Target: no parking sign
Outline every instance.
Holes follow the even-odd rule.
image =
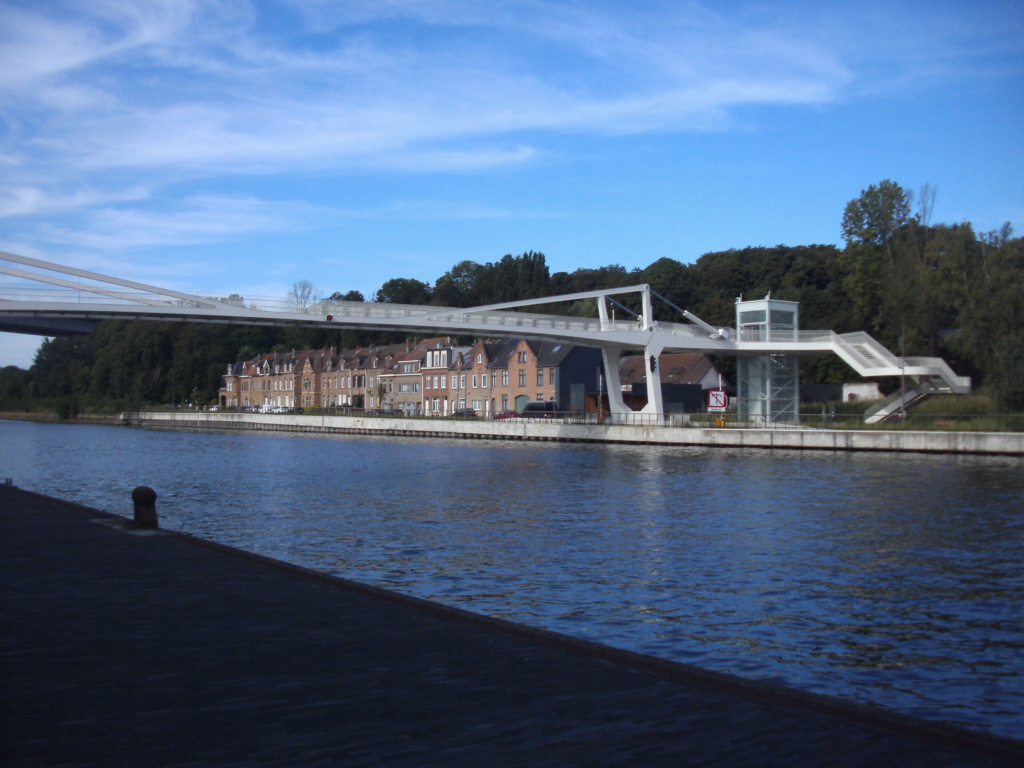
[[[715,412],[725,411],[728,406],[728,396],[724,390],[713,390],[708,390],[708,411]]]

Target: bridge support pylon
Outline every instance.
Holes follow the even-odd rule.
[[[664,343],[651,341],[644,349],[645,381],[647,385],[647,404],[637,412],[645,414],[661,414],[664,410],[658,359],[665,347]],[[625,404],[622,394],[621,380],[619,374],[622,352],[620,348],[602,347],[605,378],[608,384],[608,395],[609,409],[612,415],[630,414],[635,412]],[[641,293],[642,314],[636,316],[639,329],[646,332],[653,331],[653,310],[650,287],[644,284]],[[599,317],[603,325],[610,328],[614,324],[609,315],[607,302],[609,296],[600,296],[598,302]]]

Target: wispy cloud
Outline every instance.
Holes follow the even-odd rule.
[[[120,189],[114,192],[102,192],[91,188],[71,193],[55,194],[36,186],[0,188],[0,219],[8,217],[45,215],[128,202],[135,202],[146,199],[150,194],[147,190],[140,188]]]
[[[172,200],[159,201],[159,207],[104,207],[91,212],[84,220],[71,219],[66,225],[46,227],[46,237],[56,243],[80,249],[114,252],[151,246],[180,245],[228,241],[241,236],[309,227],[317,219],[323,220],[327,214],[324,209],[304,203],[272,203],[256,199],[213,196],[199,196],[189,198],[179,203]]]
[[[46,236],[95,248],[187,243],[245,232],[283,231],[317,216],[247,199],[216,206],[196,195],[167,202],[159,216],[135,202],[188,179],[376,169],[405,172],[470,172],[542,161],[551,135],[609,135],[731,128],[737,109],[754,105],[824,105],[871,88],[863,73],[883,69],[897,47],[904,66],[888,80],[912,81],[941,69],[943,47],[983,48],[987,43],[943,11],[903,24],[880,4],[870,23],[853,26],[849,11],[815,3],[772,5],[651,3],[434,0],[292,0],[278,5],[220,0],[99,0],[89,3],[46,1],[7,4],[0,42],[0,161],[6,170],[0,185],[0,216],[15,217],[79,210],[92,212],[90,218],[48,226]]]
[[[18,63],[0,82],[17,113],[34,117],[21,139],[37,141],[29,155],[43,161],[73,154],[85,168],[176,168],[261,171],[297,164],[388,163],[392,151],[437,153],[432,143],[541,130],[625,132],[704,125],[707,114],[748,103],[801,103],[828,100],[847,78],[842,66],[806,40],[772,41],[770,35],[739,29],[733,38],[724,20],[711,24],[698,8],[664,18],[647,12],[632,16],[551,3],[509,3],[484,12],[467,4],[385,3],[370,17],[371,5],[315,3],[320,17],[337,19],[327,34],[299,27],[277,35],[255,11],[225,23],[219,36],[202,22],[218,14],[218,3],[138,3],[109,0],[93,12],[63,17],[52,7],[14,13],[2,56]],[[459,167],[521,161],[519,152],[469,153]]]

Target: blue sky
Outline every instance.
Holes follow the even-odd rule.
[[[1009,221],[1024,227],[1024,4],[1020,0],[900,2],[581,2],[433,0],[93,0],[89,3],[0,0],[0,249],[195,293],[282,297],[293,282],[307,278],[328,292],[358,289],[368,297],[390,277],[413,277],[430,283],[462,259],[486,262],[531,250],[545,252],[552,272],[613,264],[640,268],[665,255],[687,263],[710,251],[754,245],[839,243],[842,208],[868,185],[889,178],[915,191],[927,182],[938,189],[933,222],[970,221],[983,232]],[[0,365],[30,365],[39,338],[0,333]]]

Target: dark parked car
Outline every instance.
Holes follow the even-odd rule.
[[[452,412],[453,417],[468,418],[476,418],[477,414],[475,410],[471,409],[457,409]]]
[[[540,401],[538,402],[531,402],[526,405],[520,415],[529,418],[551,418],[555,416],[560,412],[556,401]]]

